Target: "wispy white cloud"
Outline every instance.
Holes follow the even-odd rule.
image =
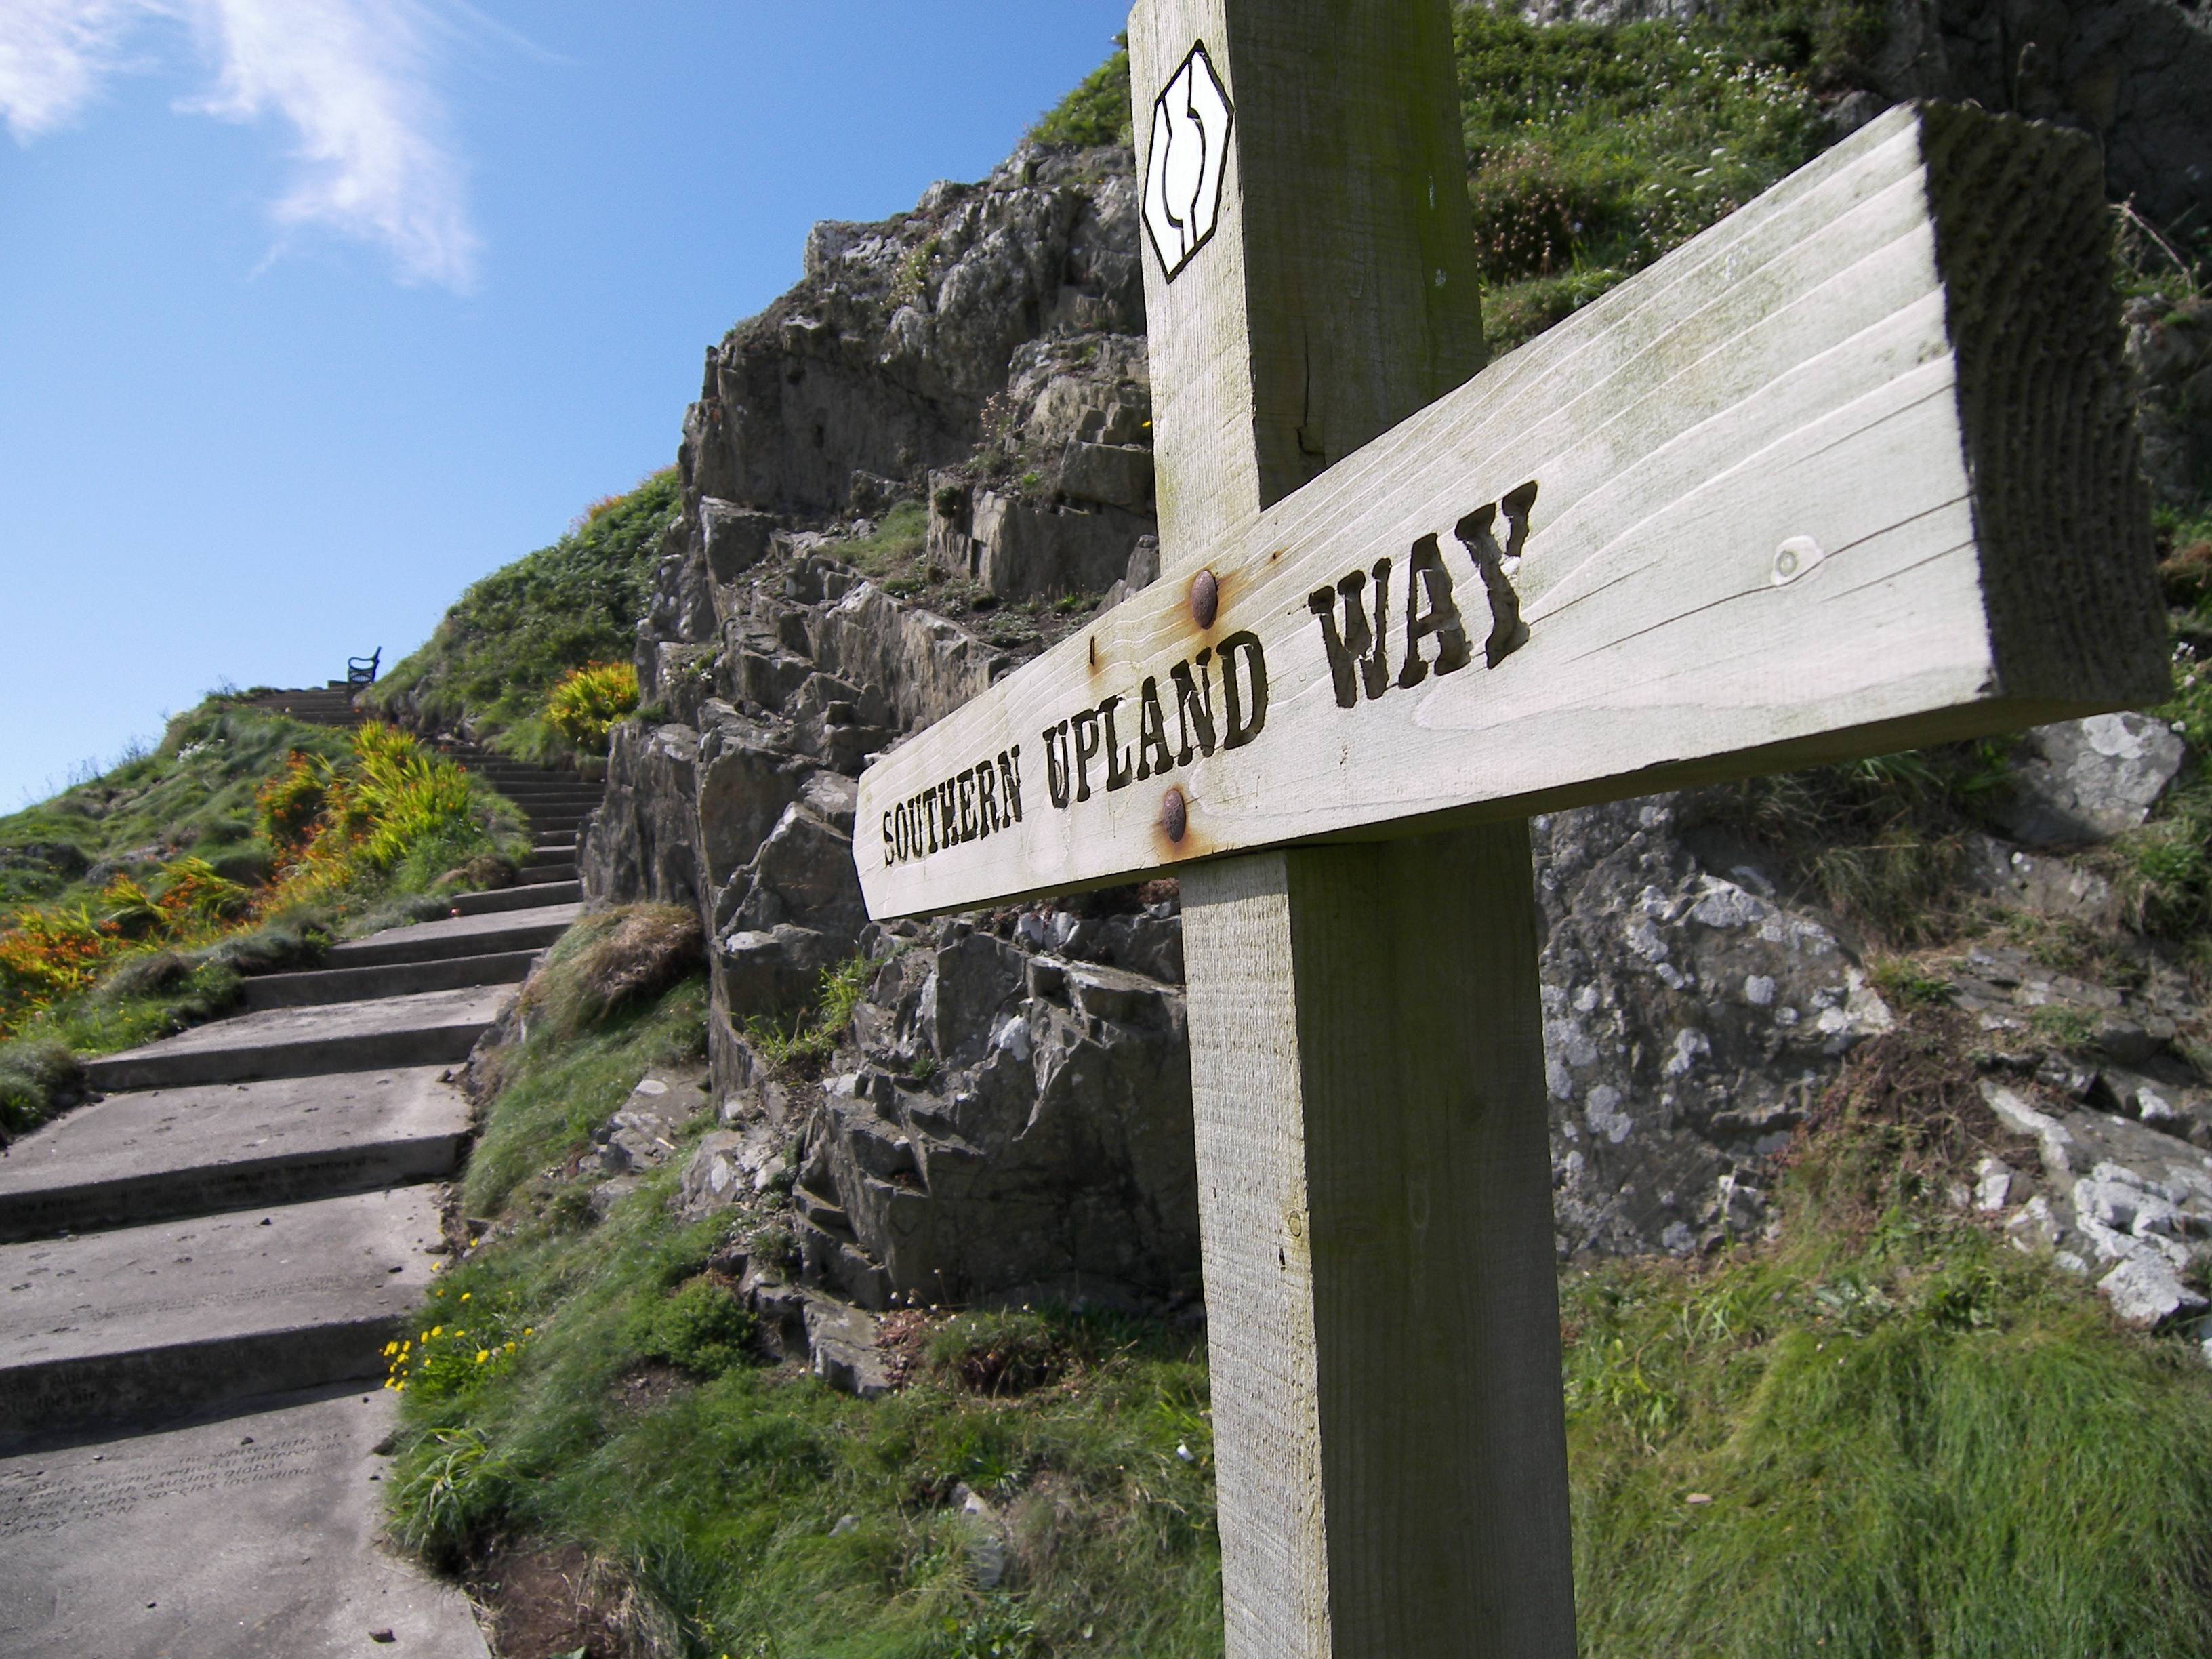
[[[19,143],[66,125],[91,99],[102,76],[110,70],[123,33],[144,9],[138,0],[0,0],[0,113]]]
[[[279,116],[297,131],[298,177],[272,210],[287,229],[317,226],[386,247],[404,281],[429,281],[461,291],[472,285],[480,244],[470,223],[463,172],[447,138],[445,112],[429,82],[428,16],[416,0],[0,0],[0,113],[20,143],[69,124],[87,107],[102,80],[118,68],[123,43],[136,24],[155,16],[186,23],[216,69],[215,87],[183,107],[236,122]]]

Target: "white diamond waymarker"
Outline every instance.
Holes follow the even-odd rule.
[[[1143,197],[1144,219],[1164,275],[1171,281],[1211,236],[1217,224],[1234,112],[1202,42],[1195,46],[1154,105]]]
[[[870,768],[860,781],[856,860],[872,915],[923,915],[1172,872],[1182,878],[1227,1636],[1231,1659],[1572,1655],[1574,1638],[1536,937],[1526,822],[1530,812],[2139,705],[2166,695],[2165,625],[2120,354],[2099,155],[2088,137],[1949,106],[1899,107],[1533,343],[1486,367],[1445,0],[1372,0],[1352,28],[1325,0],[1145,0],[1130,18],[1135,107],[1152,112],[1142,149],[1163,578]]]

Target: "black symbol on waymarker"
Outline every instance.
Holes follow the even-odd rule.
[[[1217,226],[1234,112],[1202,42],[1196,44],[1154,106],[1146,177],[1144,216],[1155,251],[1169,279],[1173,279],[1212,235]]]

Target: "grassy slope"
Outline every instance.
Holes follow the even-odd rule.
[[[172,721],[157,749],[125,760],[109,772],[0,820],[0,906],[89,897],[98,888],[82,880],[90,866],[151,848],[200,856],[234,879],[252,878],[269,868],[269,848],[255,837],[255,790],[283,770],[288,753],[295,750],[335,759],[349,752],[344,735],[214,698]]]
[[[2211,1653],[2212,1385],[2192,1345],[2122,1332],[2090,1289],[2014,1252],[1987,1223],[1966,1219],[1942,1194],[1987,1153],[2032,1164],[2033,1148],[2008,1141],[1973,1089],[1975,1028],[1960,1017],[1925,1012],[1857,1054],[1795,1148],[1781,1238],[1699,1266],[1626,1261],[1568,1277],[1563,1286],[1579,1607],[1587,1654],[1967,1656]]]
[[[846,1399],[791,1369],[717,1352],[685,1376],[667,1324],[680,1292],[714,1302],[732,1250],[773,1261],[789,1250],[773,1194],[689,1227],[667,1218],[686,1146],[595,1228],[584,1183],[560,1173],[645,1067],[696,1055],[703,989],[695,979],[603,1025],[535,1030],[489,1109],[484,1151],[467,1182],[470,1213],[504,1212],[496,1236],[443,1285],[424,1328],[494,1363],[408,1399],[395,1518],[416,1547],[451,1566],[501,1534],[574,1541],[623,1573],[666,1651],[888,1659],[955,1653],[1200,1655],[1219,1652],[1218,1564],[1203,1346],[1187,1329],[1051,1310],[993,1316],[895,1315],[917,1364],[904,1391],[876,1404]],[[2212,1383],[2189,1344],[2121,1331],[2092,1290],[2021,1255],[1944,1196],[1987,1153],[2033,1161],[1978,1103],[1971,1025],[1925,1012],[1856,1057],[1794,1152],[1778,1240],[1698,1264],[1623,1261],[1563,1277],[1579,1610],[1586,1654],[1948,1656],[2212,1653]],[[1000,1510],[1014,1569],[996,1589],[975,1585],[977,1530],[952,1497],[963,1483]]]
[[[566,744],[539,717],[545,693],[563,672],[594,660],[628,661],[634,650],[635,625],[648,602],[661,534],[680,502],[677,476],[672,469],[654,474],[626,495],[594,505],[584,523],[551,546],[526,556],[475,583],[449,611],[428,642],[388,672],[369,696],[372,706],[401,714],[429,729],[447,729],[467,719],[477,738],[528,758],[544,759],[566,751]]]
[[[1494,353],[1512,348],[1665,253],[1811,159],[1825,139],[1814,88],[1824,76],[1814,34],[1754,7],[1738,7],[1723,20],[1639,23],[1615,28],[1582,24],[1537,26],[1472,6],[1455,18],[1472,208],[1486,279],[1486,325]]]
[[[574,1540],[623,1571],[671,1652],[885,1658],[897,1655],[1036,1653],[1032,1636],[1084,1653],[1194,1656],[1218,1651],[1218,1578],[1202,1339],[1191,1331],[1058,1311],[949,1324],[905,1392],[872,1405],[838,1394],[793,1369],[688,1350],[665,1313],[733,1244],[771,1259],[789,1245],[765,1220],[774,1201],[680,1229],[667,1220],[681,1156],[593,1228],[583,1186],[550,1174],[622,1099],[642,1068],[696,1054],[702,1031],[703,984],[692,979],[647,1006],[573,1034],[533,1033],[489,1114],[483,1149],[467,1181],[470,1212],[506,1207],[499,1237],[443,1282],[417,1339],[449,1322],[471,1333],[459,1346],[518,1349],[447,1388],[413,1386],[394,1505],[397,1528],[420,1550],[451,1565],[502,1532]],[[1023,1593],[976,1591],[973,1549],[985,1534],[950,1498],[962,1483],[1006,1511]],[[665,1402],[641,1413],[624,1384],[645,1378]],[[690,1376],[677,1381],[666,1365],[689,1358]]]

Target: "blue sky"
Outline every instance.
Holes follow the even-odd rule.
[[[957,6],[894,0],[0,0],[0,811],[41,797],[84,761],[106,760],[219,684],[316,684],[379,645],[388,665],[421,641],[469,581],[557,536],[583,505],[671,462],[706,346],[795,281],[805,230],[820,218],[875,219],[909,207],[933,179],[984,175],[1037,114],[1109,52],[1127,0],[975,0]]]

